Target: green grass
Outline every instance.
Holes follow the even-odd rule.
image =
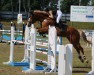
[[[44,73],[32,74],[26,74],[22,72],[22,67],[14,67],[7,65],[1,64],[4,62],[8,61],[9,59],[9,57],[10,45],[6,43],[0,43],[0,75],[44,75]],[[78,56],[76,51],[73,47],[73,69],[72,67],[73,71],[73,75],[86,75],[91,69],[91,48],[85,48],[86,44],[81,38],[81,42],[80,40],[82,46],[83,46],[85,53],[86,56],[89,61],[89,63],[88,64],[84,63],[81,63],[79,59],[78,60]],[[24,45],[15,45],[14,52],[14,61],[21,61],[23,59],[24,53]],[[67,24],[74,27],[78,29],[94,29],[94,23],[80,23],[78,22],[79,23],[72,22],[74,23],[68,22],[67,23]],[[37,53],[37,58],[44,59],[42,60],[47,60],[47,56],[40,53]],[[10,21],[3,21],[4,25],[6,26],[10,26]],[[65,38],[63,38],[63,43],[65,44],[69,43],[67,39]],[[56,74],[47,74],[50,75],[58,75]],[[15,21],[14,21],[15,23],[17,22]],[[57,62],[58,64],[58,61]]]
[[[94,23],[92,22],[67,22],[68,25],[73,27],[77,29],[89,29],[93,30],[94,28]]]
[[[0,75],[44,75],[44,73],[32,74],[26,74],[22,72],[22,67],[14,67],[2,64],[4,62],[8,61],[9,59],[9,53],[10,45],[5,43],[0,43]],[[91,61],[91,48],[85,48],[86,43],[82,41],[84,40],[81,39],[81,44],[84,48],[85,52],[85,54],[87,57],[88,60],[89,58],[89,63],[88,64],[84,63],[81,63],[79,59],[78,60],[78,56],[76,51],[73,47],[73,75],[86,75],[86,73],[88,73],[91,69],[91,63],[90,65]],[[24,45],[15,45],[14,52],[14,61],[21,61],[23,59],[24,53]],[[47,56],[40,53],[37,53],[37,58],[44,59],[42,60],[47,60]],[[63,42],[64,44],[69,43],[67,39],[65,38],[63,38]],[[56,74],[47,74],[50,75],[58,75]]]

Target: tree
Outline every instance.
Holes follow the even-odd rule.
[[[27,11],[26,6],[26,2],[27,1],[23,0],[23,7],[26,14]]]
[[[87,3],[91,0],[81,0],[81,5],[86,6],[89,4]]]
[[[1,6],[0,4],[0,10],[10,10],[11,8],[10,0],[1,0],[1,4],[0,2]]]
[[[32,4],[31,5],[32,10],[41,9],[41,5],[40,7],[41,1],[37,0],[34,0]]]
[[[94,6],[94,0],[90,0],[92,6]]]
[[[61,9],[63,13],[69,13],[70,11],[71,4],[72,5],[78,5],[79,4],[79,0],[63,0],[61,6],[62,4]]]
[[[70,9],[71,5],[79,5],[79,0],[63,0],[61,3],[61,9],[63,13],[70,13]],[[88,5],[89,0],[81,0],[81,5],[85,5],[83,6]]]
[[[43,10],[44,8],[51,7],[54,9],[56,9],[58,0],[21,0],[21,11],[29,12],[31,10],[39,9]],[[17,11],[18,13],[19,9],[19,6],[18,8],[19,4],[19,0],[0,0],[0,10],[4,10],[13,11],[11,12]],[[60,4],[61,2],[61,10],[65,13],[69,13],[70,11],[70,6],[73,5],[79,5],[79,0],[61,0]],[[81,5],[88,5],[88,2],[91,0],[81,0]],[[94,0],[92,0],[92,5],[94,5]]]

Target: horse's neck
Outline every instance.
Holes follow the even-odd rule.
[[[35,11],[34,12],[34,13],[41,14],[47,16],[49,16],[49,13],[45,11],[39,11],[41,10],[37,11],[39,10]]]
[[[46,13],[42,11],[41,12],[37,11],[33,13],[35,14],[33,15],[37,15],[36,16],[41,18],[45,18],[49,17],[49,13]]]

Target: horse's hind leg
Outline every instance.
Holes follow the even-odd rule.
[[[88,63],[88,60],[87,60],[85,55],[84,54],[83,48],[81,47],[80,43],[76,44],[73,44],[74,47],[78,53],[79,57],[79,58],[81,61],[82,62],[86,61],[84,62]],[[82,52],[82,56],[81,54]],[[80,54],[80,52],[81,52],[81,53]]]
[[[84,51],[79,42],[80,38],[80,36],[76,37],[78,36],[71,35],[70,37],[67,37],[70,42],[72,43],[78,54],[78,56],[82,63],[83,62],[85,61],[88,62],[85,55],[84,56]],[[72,37],[71,38],[71,36],[72,36]]]
[[[87,60],[85,55],[84,52],[83,48],[81,46],[79,42],[78,47],[82,53],[83,60],[87,63],[88,63],[88,60]]]

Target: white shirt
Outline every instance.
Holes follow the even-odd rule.
[[[62,14],[61,10],[57,10],[57,15],[62,15]]]
[[[57,10],[57,17],[56,21],[58,24],[60,20],[63,14],[62,14],[61,10]]]

